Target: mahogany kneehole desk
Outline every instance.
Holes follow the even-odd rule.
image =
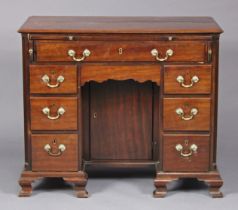
[[[25,167],[19,182],[21,187],[20,196],[30,196],[32,192],[32,182],[37,179],[45,177],[61,177],[66,181],[74,183],[78,197],[87,197],[86,185],[87,181],[87,165],[93,165],[119,167],[123,166],[134,167],[142,167],[154,164],[156,172],[154,197],[162,197],[166,196],[166,184],[173,180],[181,178],[196,178],[207,183],[212,197],[223,197],[219,190],[223,182],[216,168],[218,80],[218,58],[219,36],[223,31],[212,18],[208,17],[30,17],[18,31],[22,34],[24,88],[25,154]]]

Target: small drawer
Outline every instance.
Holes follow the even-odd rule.
[[[181,135],[178,134],[174,135],[165,135],[163,138],[163,170],[170,172],[174,171],[179,172],[190,172],[209,171],[209,153],[210,149],[209,144],[210,146],[209,139],[210,139],[209,135]]]
[[[166,65],[164,68],[164,93],[167,94],[209,94],[211,91],[211,72],[212,66],[210,65]]]
[[[76,134],[54,134],[50,135],[46,134],[36,134],[31,136],[32,148],[32,170],[35,171],[77,171],[79,166],[78,159],[78,138]]]
[[[55,94],[66,93],[77,93],[77,66],[75,65],[30,65],[30,93],[46,93],[50,94],[51,93]]]
[[[210,107],[211,99],[209,98],[165,98],[163,102],[163,124],[164,130],[181,130],[208,131],[210,128]]]
[[[77,130],[77,98],[75,97],[31,97],[30,101],[31,105],[31,129],[34,130]]]
[[[207,60],[207,46],[205,42],[199,41],[145,41],[141,42],[135,41],[47,41],[41,40],[36,42],[36,55],[37,61],[98,61],[150,61],[154,62],[167,61],[186,61],[203,62]]]

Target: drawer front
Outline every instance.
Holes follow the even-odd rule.
[[[206,50],[207,48],[205,42],[199,41],[173,41],[169,42],[155,41],[145,41],[141,42],[129,41],[36,41],[36,51],[37,61],[73,61],[73,57],[68,54],[70,50],[74,50],[75,54],[75,58],[82,58],[84,50],[87,49],[90,51],[90,55],[83,60],[88,61],[154,61],[155,63],[156,59],[154,55],[153,57],[151,52],[153,49],[157,49],[159,58],[165,58],[167,50],[172,50],[173,52],[172,56],[168,56],[168,61],[189,61],[202,62],[206,60]]]
[[[140,83],[147,82],[145,81],[150,81],[154,82],[158,85],[160,85],[160,83],[161,65],[155,64],[128,64],[122,63],[121,65],[117,63],[116,64],[94,63],[86,63],[80,65],[80,84],[83,85],[87,82],[94,81],[96,81],[100,83],[109,80],[109,79],[114,80],[127,80],[132,79]]]
[[[33,93],[55,93],[53,94],[62,93],[76,93],[77,91],[77,66],[75,65],[30,65],[30,92]]]
[[[49,135],[43,134],[37,135],[32,135],[31,139],[32,141],[32,170],[35,171],[78,171],[78,139],[76,134],[55,134]]]
[[[206,131],[210,129],[210,107],[211,99],[207,98],[165,98],[163,102],[163,122],[164,130],[195,130]]]
[[[211,91],[211,69],[212,69],[211,65],[202,65],[204,66],[198,65],[166,65],[164,68],[164,92],[167,94],[209,94]]]
[[[208,135],[180,135],[165,135],[163,138],[163,170],[166,171],[177,171],[175,172],[184,171],[189,172],[208,171],[209,167],[209,139],[210,139]]]
[[[62,98],[58,97],[31,97],[30,104],[31,102],[31,129],[34,130],[77,130],[77,98],[75,97],[66,97]]]

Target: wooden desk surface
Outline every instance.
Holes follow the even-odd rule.
[[[209,17],[103,17],[67,16],[31,16],[27,20],[19,30],[20,33],[222,33],[223,31],[213,18]]]

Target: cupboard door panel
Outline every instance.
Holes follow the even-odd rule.
[[[147,160],[152,159],[152,83],[148,82],[141,84],[135,82],[131,80],[125,81],[110,81],[99,84],[94,82],[91,83],[91,114],[90,118],[91,132],[91,159],[96,160]]]

